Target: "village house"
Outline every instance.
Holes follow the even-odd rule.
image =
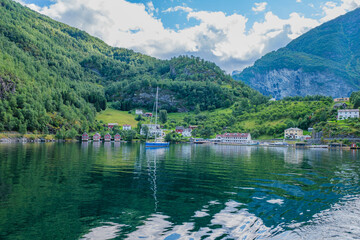
[[[137,109],[135,111],[136,116],[137,115],[143,115],[143,110]]]
[[[287,139],[301,139],[303,136],[303,130],[298,128],[288,128],[290,129],[286,129],[284,133],[284,137]]]
[[[154,115],[151,113],[146,113],[142,116],[147,117],[152,117]]]
[[[185,128],[182,126],[177,126],[175,130],[176,132],[177,133],[183,134],[181,133],[183,133]]]
[[[334,102],[346,102],[350,101],[350,98],[346,97],[344,98],[336,98],[335,97]]]
[[[108,125],[107,126],[109,130],[111,130],[115,127],[113,126],[118,126],[118,123],[108,123]]]
[[[338,103],[334,105],[333,108],[334,109],[346,109],[347,108],[347,104],[345,103]]]
[[[189,128],[192,130],[196,129],[197,128],[199,127],[197,126],[191,126],[190,124]]]
[[[190,128],[185,128],[183,132],[182,131],[182,136],[185,137],[192,137],[192,129]]]
[[[148,131],[148,136],[153,137],[158,136],[163,137],[164,135],[163,131],[160,126],[159,124],[142,124],[141,130],[140,131],[140,135],[146,135],[146,133],[144,129],[145,126],[147,126],[149,133]]]
[[[186,128],[182,126],[177,126],[175,130],[176,132],[177,133],[178,133],[185,137],[190,137],[192,136],[191,131],[192,133],[192,129],[189,127],[190,128]]]
[[[359,118],[359,109],[346,109],[342,110],[338,110],[338,114],[337,119],[340,120],[351,118]]]
[[[216,140],[218,141],[216,142],[227,143],[241,143],[245,144],[246,143],[250,143],[251,141],[251,134],[249,133],[225,133],[221,135],[217,135]]]
[[[132,126],[130,125],[125,124],[125,126],[124,124],[122,129],[125,131],[131,130],[132,128]]]

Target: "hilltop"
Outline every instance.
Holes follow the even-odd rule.
[[[303,96],[320,94],[326,96],[339,97],[350,96],[351,93],[360,89],[360,9],[357,9],[313,29],[291,42],[285,47],[270,53],[255,62],[253,66],[245,69],[240,73],[235,72],[232,78],[242,81],[257,90],[266,95],[271,95],[279,99],[289,96]]]

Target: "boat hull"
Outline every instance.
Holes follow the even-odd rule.
[[[146,142],[146,147],[158,148],[159,147],[169,147],[169,143],[167,142]]]

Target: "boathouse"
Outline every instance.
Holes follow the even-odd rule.
[[[89,141],[89,136],[86,132],[84,133],[83,133],[82,137],[82,141],[85,142]]]
[[[98,133],[96,133],[93,137],[93,141],[95,142],[99,142],[101,139],[101,135]]]
[[[111,140],[111,136],[108,132],[104,137],[104,141],[106,142],[110,142]]]
[[[116,142],[120,142],[121,140],[121,136],[118,132],[114,137],[114,141]]]

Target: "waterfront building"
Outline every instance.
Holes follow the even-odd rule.
[[[243,144],[247,143],[251,143],[251,134],[249,133],[225,133],[221,135],[217,135],[216,139],[218,142],[225,143],[243,143]]]
[[[95,142],[99,142],[101,139],[101,135],[98,133],[96,133],[93,137],[93,141]]]
[[[106,142],[110,142],[111,140],[111,136],[108,132],[104,137],[104,141]]]
[[[303,135],[303,130],[298,128],[288,128],[290,129],[286,129],[284,133],[284,137],[287,139],[301,139]]]
[[[120,142],[121,140],[121,136],[118,132],[114,137],[114,141],[116,142]]]
[[[130,125],[125,124],[124,126],[123,124],[123,130],[126,131],[133,129],[132,128],[132,126]]]
[[[85,132],[82,136],[82,141],[85,142],[89,141],[89,135]]]
[[[359,118],[359,109],[346,109],[342,110],[338,110],[338,114],[337,119],[340,120],[351,118]]]

